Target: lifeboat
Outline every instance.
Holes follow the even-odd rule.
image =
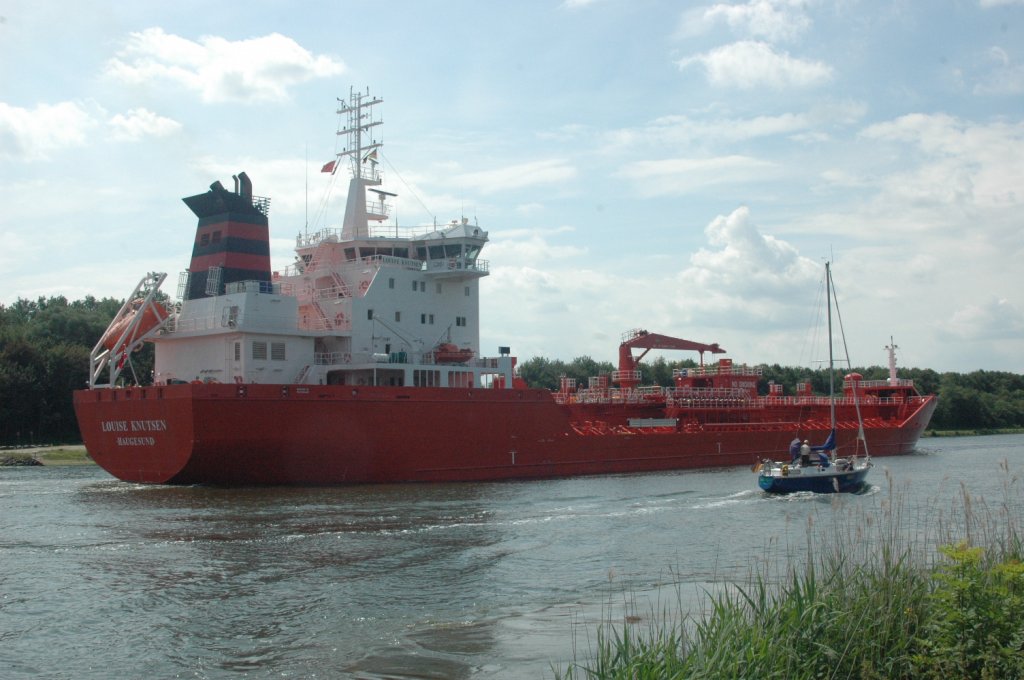
[[[126,338],[126,344],[130,346],[136,340],[144,336],[163,322],[168,316],[167,312],[162,306],[151,305],[140,311],[138,306],[127,312],[119,319],[108,327],[101,340],[102,344],[109,350],[113,350],[118,340],[137,319],[137,325],[131,337]]]
[[[441,343],[433,351],[435,363],[464,363],[470,360],[474,355],[473,349],[463,349],[452,343]]]

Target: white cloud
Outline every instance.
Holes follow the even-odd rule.
[[[803,289],[818,276],[818,267],[814,262],[799,255],[795,247],[772,236],[762,234],[751,219],[749,208],[741,206],[728,215],[720,215],[710,222],[704,230],[708,243],[715,248],[701,248],[689,258],[691,266],[681,273],[681,278],[700,289],[720,291],[738,301],[764,297],[784,301],[787,293],[797,288]]]
[[[685,58],[676,62],[681,71],[694,64],[703,66],[708,81],[714,86],[744,89],[766,87],[777,90],[818,86],[831,80],[833,71],[831,67],[821,61],[810,61],[792,57],[786,52],[779,53],[770,45],[764,42],[747,40],[722,46],[705,53]]]
[[[117,114],[110,118],[108,124],[111,129],[113,139],[121,141],[133,141],[148,137],[161,137],[170,135],[179,131],[182,127],[181,123],[169,118],[161,116],[144,108],[137,108],[129,111],[125,114]]]
[[[166,33],[161,28],[149,28],[131,35],[125,48],[107,64],[106,74],[123,82],[136,85],[165,81],[173,82],[199,93],[204,102],[257,102],[286,100],[291,87],[315,78],[329,77],[342,73],[345,67],[342,63],[326,56],[315,56],[290,38],[277,33],[250,39],[231,41],[215,36],[203,36],[198,42]]]
[[[660,160],[638,161],[627,165],[619,174],[638,183],[640,193],[645,197],[686,194],[718,183],[738,183],[763,176],[775,167],[772,163],[741,155],[732,155],[723,157],[701,158],[676,158]]]
[[[720,23],[724,23],[735,33],[746,37],[763,38],[773,42],[793,39],[807,31],[812,23],[805,11],[806,3],[798,0],[785,1],[751,0],[744,4],[729,4],[719,3],[705,7],[693,9],[685,13],[682,19],[680,33],[685,36],[705,33]]]
[[[955,311],[950,318],[946,330],[955,337],[967,340],[984,340],[1018,339],[1024,336],[1024,313],[1011,302],[1004,298],[992,297],[982,302],[967,305]]]
[[[63,102],[55,105],[39,104],[33,109],[19,108],[0,102],[0,158],[24,160],[43,160],[49,158],[53,152],[86,144],[89,132],[97,125],[96,118],[82,106],[73,102]]]
[[[918,165],[882,178],[882,186],[892,195],[940,204],[957,203],[981,206],[1004,207],[1018,205],[1024,201],[1024,165],[1019,161],[1024,155],[1024,122],[993,122],[988,124],[967,122],[945,114],[925,114],[915,113],[868,127],[861,133],[864,138],[891,142],[907,146],[923,157]]]
[[[551,159],[514,165],[485,171],[466,173],[456,176],[453,183],[457,186],[475,189],[484,194],[488,194],[537,185],[549,185],[574,178],[578,170],[563,159]]]

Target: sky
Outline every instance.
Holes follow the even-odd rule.
[[[224,2],[127,3],[0,0],[0,304],[46,296],[125,298],[147,271],[168,272],[168,294],[189,262],[196,218],[180,200],[245,170],[257,195],[269,196],[273,267],[291,263],[296,233],[341,225],[345,188],[318,171],[338,150],[336,103],[354,88],[381,97],[384,188],[397,193],[393,213],[402,227],[466,217],[489,232],[489,276],[481,281],[481,349],[487,356],[508,345],[519,358],[615,360],[622,333],[635,328],[723,346],[736,363],[802,365],[821,359],[809,341],[824,262],[831,261],[850,358],[854,365],[885,365],[891,337],[901,366],[960,372],[1024,368],[1024,0],[761,0],[697,3],[652,0]]]

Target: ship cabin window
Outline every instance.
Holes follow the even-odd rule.
[[[426,324],[426,314],[424,313],[425,314],[421,314],[421,324]]]
[[[372,320],[373,318],[373,309],[368,309],[367,312],[367,318],[368,320]]]
[[[444,246],[440,245],[435,246],[430,246],[429,251],[430,259],[435,260],[439,260],[444,259],[445,255],[444,250]]]
[[[433,325],[435,321],[433,313],[428,315],[428,320],[430,325]]]
[[[436,287],[436,294],[442,294],[442,284],[437,282]]]
[[[395,279],[393,278],[389,278],[389,289],[394,289],[395,287]]]
[[[346,248],[344,251],[345,255],[345,259],[350,262],[356,260],[356,248]]]
[[[481,249],[482,246],[476,245],[466,244],[465,256],[468,261],[475,261]]]
[[[414,386],[419,387],[427,387],[440,386],[440,371],[432,370],[413,370],[413,378]]]
[[[221,231],[217,230],[212,233],[211,242],[214,243],[219,243],[221,240]]]
[[[409,252],[407,248],[394,248],[394,257],[409,258]]]
[[[470,297],[470,288],[469,286],[465,286],[464,289],[464,295],[468,297],[469,295]]]
[[[457,258],[461,256],[462,252],[461,253],[462,248],[460,244],[456,244],[452,245],[450,244],[445,247],[445,253],[448,258]]]
[[[267,343],[254,341],[252,344],[252,359],[257,360],[267,360]]]
[[[413,281],[412,284],[412,290],[415,291],[418,289],[418,283],[417,281]]]
[[[234,361],[241,361],[241,342],[235,342],[233,347],[234,353]]]
[[[425,247],[417,247],[416,252],[417,259],[423,260],[427,260],[427,251]]]
[[[468,324],[467,323],[466,317],[462,316],[457,316],[456,319],[456,326],[459,327],[464,327]]]
[[[281,342],[273,342],[271,345],[271,360],[276,361],[282,361],[286,360],[286,356],[285,343]]]
[[[394,318],[395,322],[401,322],[401,312],[399,311],[395,311]]]
[[[201,235],[200,240],[200,246],[205,246],[209,245],[210,239],[210,235],[207,233],[205,233]]]

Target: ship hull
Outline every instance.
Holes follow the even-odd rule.
[[[558,403],[546,390],[206,384],[187,384],[150,387],[82,390],[74,393],[75,410],[86,447],[93,459],[116,478],[136,483],[261,485],[468,481],[541,478],[746,465],[786,450],[796,430],[806,437],[827,436],[827,425],[806,420],[806,409],[731,409],[712,414],[679,412],[677,427],[628,427],[628,418],[655,416],[658,409],[635,404],[589,408]],[[895,417],[867,419],[866,430],[873,457],[912,452],[935,407],[935,399],[927,396]],[[855,452],[856,427],[838,429],[838,455]]]

